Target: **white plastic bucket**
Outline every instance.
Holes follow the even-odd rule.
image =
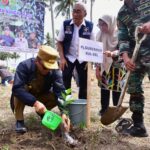
[[[87,102],[86,99],[78,99],[76,100],[72,103],[68,105],[69,112],[69,116],[72,124],[75,125],[85,125],[86,123],[86,106]]]

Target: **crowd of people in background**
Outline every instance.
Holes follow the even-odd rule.
[[[20,48],[21,47],[23,49],[31,48],[36,49],[38,49],[40,45],[40,43],[37,38],[36,33],[37,32],[30,32],[28,37],[29,38],[25,37],[25,34],[23,30],[19,29],[16,34],[16,35],[12,32],[9,26],[8,26],[4,27],[4,28],[1,34],[0,35],[0,46],[18,47]]]

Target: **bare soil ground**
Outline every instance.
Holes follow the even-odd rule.
[[[34,111],[34,109],[30,107],[26,107],[25,112],[25,123],[28,128],[28,132],[24,134],[19,134],[15,133],[15,121],[13,113],[11,111],[9,102],[11,93],[11,85],[4,87],[0,85],[0,150],[60,150],[58,149],[65,150],[72,150],[70,149],[79,150],[136,150],[150,150],[150,137],[144,138],[135,138],[135,137],[119,135],[115,130],[115,126],[117,123],[117,121],[112,124],[108,126],[104,126],[100,123],[98,113],[100,106],[100,90],[97,85],[97,81],[94,75],[94,71],[92,71],[92,75],[91,98],[92,96],[91,103],[91,127],[87,129],[88,128],[77,127],[73,127],[70,134],[81,143],[76,147],[72,147],[66,144],[63,139],[58,132],[52,132],[41,125],[41,121]],[[145,119],[145,123],[150,136],[150,104],[149,100],[150,94],[150,82],[147,77],[146,77],[143,83],[144,88],[145,92],[145,111],[144,115]],[[73,86],[73,93],[76,98],[77,92],[78,88],[76,86],[74,80],[72,84]],[[128,101],[129,95],[126,94],[124,100],[124,105],[128,105]],[[129,108],[123,116],[124,117],[130,117],[131,113],[130,114]],[[54,111],[58,112],[58,109],[54,109]]]

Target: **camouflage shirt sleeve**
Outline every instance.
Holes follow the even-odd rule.
[[[139,0],[133,1],[135,0],[130,0],[128,1],[123,1],[125,2],[118,12],[117,20],[118,26],[118,34],[119,46],[120,54],[126,52],[132,54],[136,43],[135,38],[135,30],[137,26],[140,26],[150,20],[150,4],[149,0],[143,1]],[[140,54],[145,55],[149,54],[149,46],[150,48],[149,36],[147,36],[147,37],[142,43],[140,49]]]
[[[128,43],[130,43],[129,40],[128,34],[128,30],[125,25],[124,26],[122,22],[118,20],[118,35],[119,45],[118,43],[119,47],[120,53],[129,52],[130,45],[129,47],[130,44]]]
[[[118,37],[119,43],[118,41],[119,45],[118,43],[119,46],[120,54],[125,52],[129,52],[130,45],[128,29],[124,23],[120,20],[120,16],[119,15],[120,15],[119,13],[117,19],[118,31]]]

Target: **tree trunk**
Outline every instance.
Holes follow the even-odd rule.
[[[56,48],[55,47],[55,34],[54,21],[53,8],[52,0],[50,0],[50,8],[49,8],[51,12],[51,16],[52,28],[52,47]]]
[[[92,21],[92,17],[93,7],[93,0],[91,0],[90,11],[90,21]]]

